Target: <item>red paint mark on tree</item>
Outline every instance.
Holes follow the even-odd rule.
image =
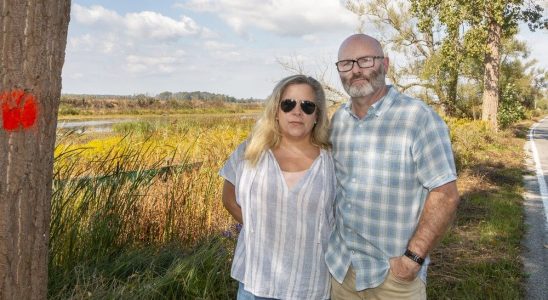
[[[13,131],[20,129],[27,129],[31,127],[35,124],[37,117],[37,108],[36,99],[34,95],[30,93],[26,93],[21,89],[15,89],[15,90],[3,92],[0,96],[0,100],[2,112],[3,124],[4,130]]]

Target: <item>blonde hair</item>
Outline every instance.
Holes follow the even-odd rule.
[[[251,163],[254,167],[263,153],[269,149],[277,147],[281,140],[281,132],[276,117],[279,107],[282,95],[288,86],[296,84],[308,84],[313,90],[315,95],[316,111],[317,118],[315,126],[313,127],[310,140],[312,144],[325,149],[330,147],[328,132],[329,124],[329,120],[327,114],[325,93],[320,83],[315,79],[309,76],[303,75],[293,75],[280,80],[273,90],[272,94],[267,98],[265,108],[261,116],[255,125],[245,151],[244,159]]]

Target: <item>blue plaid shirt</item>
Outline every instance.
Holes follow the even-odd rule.
[[[414,232],[429,191],[456,179],[456,172],[448,129],[443,120],[425,103],[402,94],[390,86],[387,94],[373,105],[363,119],[359,119],[351,110],[351,101],[344,105],[335,113],[332,119],[330,137],[333,147],[336,175],[338,182],[335,204],[336,225],[329,241],[326,257],[326,262],[332,275],[338,282],[342,282],[351,263],[356,272],[356,289],[361,290],[378,286],[383,282],[389,271],[389,258],[400,256],[404,253],[408,243]],[[426,271],[429,261],[428,257],[419,274],[420,278],[426,283]]]

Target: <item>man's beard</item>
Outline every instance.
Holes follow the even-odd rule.
[[[373,70],[370,76],[361,75],[359,76],[354,76],[343,83],[344,88],[350,96],[350,97],[355,98],[371,96],[374,93],[380,89],[385,86],[385,75],[382,69],[377,70]],[[351,85],[352,81],[359,78],[363,78],[367,81],[361,85]]]

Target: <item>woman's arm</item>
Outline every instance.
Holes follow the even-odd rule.
[[[227,210],[239,223],[243,224],[243,220],[241,208],[236,201],[235,187],[232,183],[227,180],[224,181],[222,196],[222,201],[224,206]]]

